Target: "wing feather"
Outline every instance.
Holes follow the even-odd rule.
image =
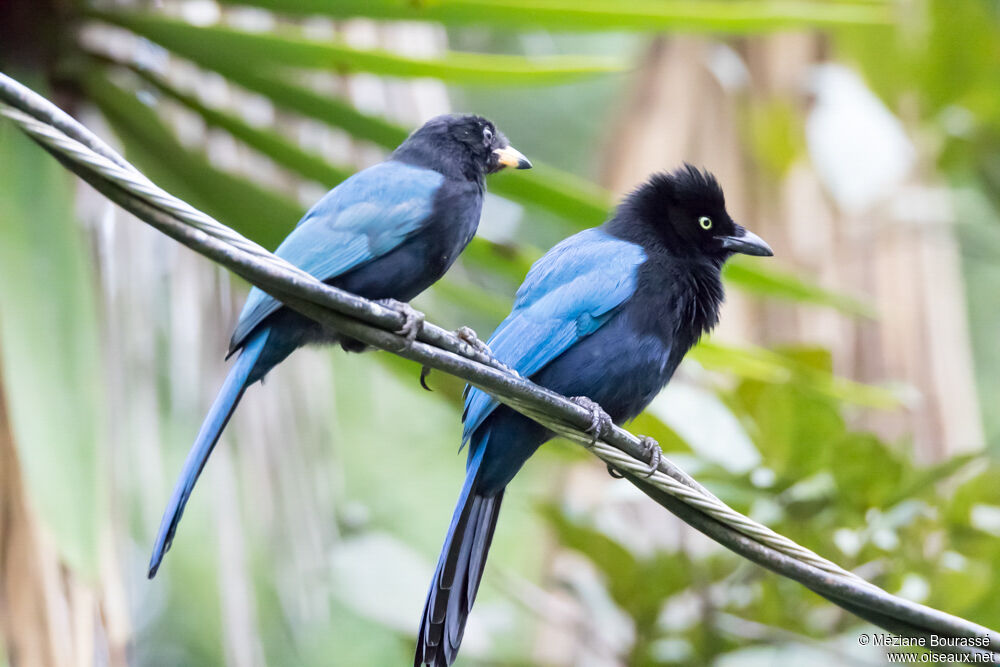
[[[597,227],[581,232],[562,241],[533,265],[517,294],[512,312],[498,327],[488,342],[496,358],[526,377],[532,376],[578,341],[594,332],[610,319],[635,291],[639,267],[646,259],[645,251],[637,245],[612,236]],[[498,405],[497,401],[481,390],[469,387],[465,401],[463,441],[467,441],[475,430]]]
[[[279,256],[325,282],[391,251],[422,226],[432,213],[435,195],[444,178],[439,172],[389,160],[357,173],[330,191],[311,208],[275,252]],[[230,352],[241,346],[248,335],[269,315],[281,306],[280,302],[260,289],[252,288],[234,331],[230,346]]]

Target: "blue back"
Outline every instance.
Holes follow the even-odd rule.
[[[440,172],[391,160],[375,165],[355,174],[331,190],[311,208],[274,253],[325,282],[359,267],[393,250],[422,226],[432,214],[436,194],[445,178]],[[260,289],[254,287],[248,296],[233,335],[231,349],[239,347],[258,324],[280,307],[281,303]]]
[[[525,377],[532,376],[576,343],[591,334],[608,321],[636,290],[639,268],[647,257],[641,246],[610,235],[600,228],[592,228],[561,241],[533,265],[517,293],[512,312],[497,328],[488,342],[495,356]],[[481,390],[470,387],[465,402],[463,442],[468,441],[472,434],[498,405],[497,401]]]

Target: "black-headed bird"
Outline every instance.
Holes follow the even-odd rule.
[[[326,283],[395,308],[407,317],[402,333],[412,338],[420,326],[419,314],[404,304],[442,277],[477,232],[485,190],[485,176],[506,167],[530,168],[530,162],[509,144],[505,136],[487,119],[472,115],[446,115],[433,118],[414,132],[383,162],[356,173],[330,191],[312,207],[274,253]],[[259,380],[297,348],[310,343],[340,343],[345,350],[360,351],[365,347],[357,341],[344,338],[286,307],[280,301],[255,287],[250,291],[230,343],[229,355],[239,354],[208,413],[186,461],[164,515],[150,561],[148,576],[152,579],[169,548],[185,506],[200,473],[246,388]]]
[[[574,399],[593,412],[595,436],[603,420],[628,421],[638,415],[667,383],[687,351],[716,324],[724,294],[719,271],[733,253],[768,256],[773,252],[763,240],[733,221],[726,209],[722,190],[714,176],[687,165],[672,173],[656,174],[624,199],[613,217],[601,227],[585,230],[560,242],[532,266],[517,294],[512,311],[487,342],[496,358],[533,382]],[[467,473],[431,585],[418,632],[415,665],[448,666],[454,661],[478,589],[506,487],[536,449],[556,434],[499,402],[479,389],[469,388],[465,401],[463,443],[468,443]],[[657,462],[659,450],[649,452]]]

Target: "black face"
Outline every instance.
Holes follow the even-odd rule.
[[[630,200],[643,220],[655,228],[667,249],[678,256],[706,256],[723,261],[734,253],[768,256],[773,254],[768,245],[761,239],[733,221],[726,209],[723,192],[717,180],[710,173],[686,164],[672,173],[655,174],[631,195]]]
[[[393,156],[443,171],[458,170],[470,178],[493,173],[507,166],[522,169],[531,168],[530,162],[511,146],[504,134],[489,120],[475,115],[443,115],[430,120],[412,134],[397,150]]]

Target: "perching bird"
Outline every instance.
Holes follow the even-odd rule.
[[[595,436],[605,420],[626,421],[638,415],[663,388],[690,347],[716,324],[724,294],[719,271],[733,253],[768,256],[773,252],[763,240],[734,222],[727,213],[721,188],[713,176],[687,165],[671,174],[656,174],[628,196],[604,226],[585,230],[560,242],[533,265],[516,296],[512,312],[497,328],[488,343],[495,357],[535,383],[575,399],[593,412]],[[465,399],[463,442],[469,443],[466,477],[430,588],[418,634],[414,665],[448,666],[455,659],[480,582],[505,488],[530,456],[556,434],[472,387]],[[659,448],[649,453],[658,461]]]
[[[485,188],[484,177],[507,166],[526,170],[531,164],[490,121],[475,115],[446,115],[433,118],[409,136],[385,161],[353,175],[317,201],[276,251],[277,255],[329,284],[395,308],[406,316],[406,326],[398,333],[416,336],[421,315],[404,304],[441,278],[475,234],[479,222]],[[188,498],[207,459],[246,388],[258,381],[299,346],[317,342],[339,342],[345,350],[360,351],[365,347],[357,341],[342,338],[317,323],[289,309],[263,291],[253,287],[247,299],[230,342],[229,355],[239,353],[198,434],[164,514],[150,562],[148,576],[152,579],[171,543]]]

